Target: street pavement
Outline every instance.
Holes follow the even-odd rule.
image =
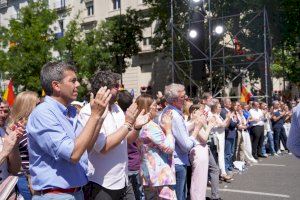
[[[221,198],[225,200],[294,200],[300,200],[300,159],[298,159],[292,155],[285,154],[278,157],[260,158],[258,164],[251,166],[244,172],[235,175],[234,180],[230,183],[224,183],[220,184]],[[210,197],[210,188],[207,188],[207,197]]]

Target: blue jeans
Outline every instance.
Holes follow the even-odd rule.
[[[274,142],[273,135],[272,131],[269,131],[265,137],[263,146],[262,147],[262,154],[265,155],[266,153],[266,145],[269,144],[270,153],[272,154],[276,153],[274,147]]]
[[[143,189],[143,185],[142,187],[139,175],[139,172],[137,171],[129,171],[128,174],[129,180],[131,184],[134,191],[136,200],[145,200],[145,195]]]
[[[187,169],[186,165],[175,165],[176,179],[175,191],[176,191],[177,200],[185,200],[186,198],[186,181]]]
[[[18,176],[17,188],[19,193],[23,196],[24,200],[31,200],[32,196],[29,188],[29,184],[27,178],[24,174],[22,174]]]
[[[226,138],[225,141],[225,169],[228,173],[228,171],[232,171],[233,169],[233,156],[235,152],[235,138]]]
[[[34,195],[32,198],[32,200],[54,200],[52,199],[59,200],[84,200],[84,198],[83,191],[81,190],[74,193],[61,193],[57,194],[53,193],[49,193],[40,195]]]

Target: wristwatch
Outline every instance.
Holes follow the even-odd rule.
[[[129,132],[132,130],[132,126],[130,124],[126,123],[124,123],[123,126],[125,126]]]

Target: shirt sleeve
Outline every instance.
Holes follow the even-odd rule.
[[[83,128],[85,126],[91,114],[91,111],[90,104],[88,104],[83,108],[82,108],[79,114],[78,119]],[[98,153],[100,153],[104,146],[106,142],[106,138],[105,133],[103,128],[101,128],[100,132],[96,141],[94,145],[94,150]]]
[[[61,158],[70,161],[71,156],[75,145],[74,143],[74,139],[68,136],[68,135],[61,125],[60,121],[56,117],[51,111],[42,111],[36,112],[29,118],[28,123],[26,129],[27,132],[30,136],[41,149],[46,153],[51,156],[56,160]]]
[[[148,131],[148,133],[146,134],[151,141],[158,146],[159,149],[165,153],[169,154],[173,153],[173,152],[175,148],[175,143],[173,135],[169,134],[166,137],[165,135],[161,128],[158,126],[154,127],[154,126],[144,131]]]
[[[101,128],[100,132],[96,141],[94,145],[94,150],[98,153],[100,153],[104,146],[105,146],[106,142],[106,138],[107,138],[105,134],[105,131]]]
[[[180,116],[176,116],[179,114],[173,112],[172,131],[173,134],[178,145],[182,152],[187,153],[193,148],[195,142],[194,142],[193,138],[189,137],[188,135],[189,135],[185,126],[183,119],[180,118]]]
[[[287,142],[287,146],[290,151],[297,157],[300,158],[300,130],[299,132],[300,124],[300,109],[298,109],[298,111],[293,113],[291,125],[291,127],[289,135]]]

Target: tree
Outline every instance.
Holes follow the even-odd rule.
[[[8,51],[5,53],[1,53],[1,70],[9,72],[9,77],[13,79],[16,86],[22,85],[27,89],[37,91],[41,91],[41,88],[39,76],[41,67],[47,62],[51,60],[52,56],[51,50],[53,47],[53,43],[54,35],[50,27],[57,18],[55,11],[50,10],[46,2],[44,1],[28,1],[28,6],[21,8],[17,19],[11,19],[8,28],[1,27],[1,39],[4,45],[7,44]]]
[[[143,38],[143,29],[150,25],[148,21],[143,14],[142,11],[138,11],[133,9],[127,8],[126,14],[120,15],[113,17],[104,22],[100,25],[99,30],[104,32],[107,40],[108,50],[112,56],[113,62],[114,71],[119,73],[123,73],[128,66],[128,65],[125,61],[126,58],[130,58],[135,55],[136,55],[140,52],[139,43]]]
[[[74,63],[77,66],[79,78],[86,80],[90,79],[93,74],[99,69],[104,70],[111,70],[118,73],[123,73],[129,64],[125,62],[125,58],[130,58],[140,52],[139,43],[143,39],[142,32],[143,28],[148,25],[141,12],[132,9],[128,9],[125,14],[113,17],[99,23],[99,25],[83,35],[80,29],[80,21],[78,17],[75,17],[68,25],[64,36],[56,41],[55,49],[59,52],[59,59],[65,61]],[[83,96],[87,94],[87,91],[82,86],[80,95]],[[87,81],[83,81],[82,84],[84,87]]]

